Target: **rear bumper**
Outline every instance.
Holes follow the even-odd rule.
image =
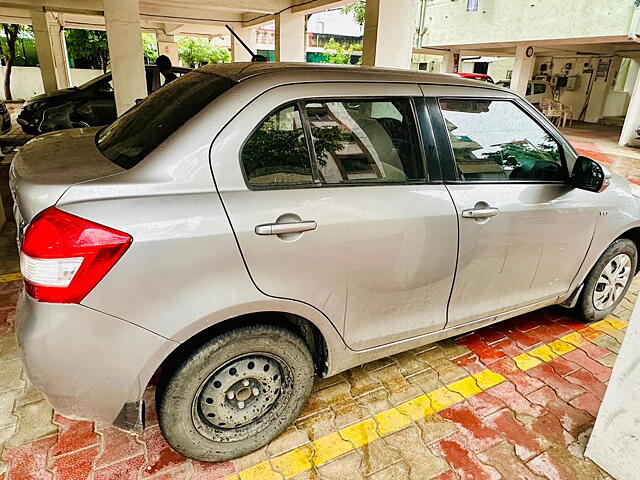
[[[160,363],[179,344],[122,320],[80,305],[72,304],[50,304],[37,302],[22,291],[18,301],[16,319],[16,330],[23,360],[31,381],[48,399],[57,411],[66,416],[96,420],[114,423],[126,404],[138,403],[150,378]]]

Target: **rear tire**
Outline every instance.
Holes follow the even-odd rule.
[[[588,322],[597,321],[606,317],[615,309],[625,296],[636,272],[638,252],[634,242],[628,239],[618,239],[611,244],[596,263],[587,277],[577,307],[578,313]]]
[[[314,368],[311,355],[304,340],[286,329],[258,325],[232,330],[210,340],[192,353],[174,369],[164,374],[158,386],[157,412],[161,431],[171,447],[186,457],[201,461],[221,461],[243,456],[260,448],[276,437],[294,421],[310,395],[314,377]]]

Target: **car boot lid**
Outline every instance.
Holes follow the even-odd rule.
[[[23,146],[13,160],[10,177],[10,185],[23,219],[27,222],[36,214],[47,207],[54,205],[64,192],[71,186],[78,183],[120,173],[124,170],[103,156],[96,146],[94,138],[98,128],[89,128],[58,131],[35,138]]]

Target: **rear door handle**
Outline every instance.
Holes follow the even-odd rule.
[[[476,219],[481,218],[488,218],[496,216],[499,214],[499,209],[492,207],[485,208],[480,208],[466,209],[462,211],[462,217],[467,218],[472,218]]]
[[[259,225],[255,227],[255,233],[258,235],[278,235],[294,233],[300,233],[317,229],[317,223],[314,221],[300,221],[302,222],[284,223],[276,223]]]

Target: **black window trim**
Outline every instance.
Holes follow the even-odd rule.
[[[429,181],[429,171],[427,165],[427,160],[420,120],[416,106],[416,102],[425,98],[408,95],[354,96],[345,96],[319,97],[305,97],[283,103],[273,109],[259,121],[243,142],[238,152],[241,171],[247,187],[251,191],[285,190],[315,188],[331,188],[369,186],[385,186],[423,185],[435,183],[441,184],[443,180]],[[391,99],[408,100],[413,117],[418,142],[419,158],[425,178],[418,180],[410,180],[402,182],[391,182],[365,181],[334,183],[325,183],[320,180],[316,154],[311,133],[311,124],[303,107],[308,102],[327,102],[364,101],[387,101]],[[300,114],[310,159],[312,172],[312,182],[304,183],[279,184],[269,183],[258,185],[250,183],[242,159],[242,153],[246,144],[257,130],[273,115],[281,110],[293,106],[299,109]]]
[[[516,99],[512,98],[489,96],[485,97],[481,96],[432,96],[438,112],[438,117],[433,120],[440,124],[440,134],[438,143],[442,145],[446,157],[442,161],[447,162],[450,168],[443,169],[445,184],[529,184],[533,185],[538,184],[567,185],[569,176],[565,151],[565,145],[550,128],[533,115],[521,102]],[[526,115],[553,139],[558,145],[563,172],[565,180],[510,180],[501,181],[483,180],[461,180],[456,166],[455,153],[447,130],[446,125],[440,104],[440,100],[498,101],[509,102]],[[456,178],[451,178],[452,174]]]

